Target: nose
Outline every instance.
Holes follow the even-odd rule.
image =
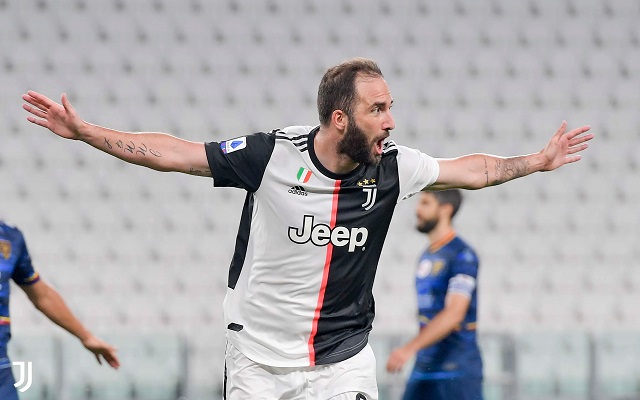
[[[383,130],[392,131],[395,127],[395,120],[390,110],[386,113],[386,117],[383,122]]]

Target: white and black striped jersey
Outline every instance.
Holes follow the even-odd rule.
[[[437,161],[424,153],[387,141],[379,165],[362,164],[347,174],[333,174],[318,161],[313,146],[318,127],[296,126],[265,133],[258,133],[221,142],[206,143],[205,147],[215,186],[238,187],[247,191],[233,258],[230,267],[224,309],[227,339],[247,357],[261,364],[282,367],[299,367],[339,362],[356,354],[366,345],[375,311],[372,289],[378,262],[395,206],[401,200],[434,183],[440,173]]]

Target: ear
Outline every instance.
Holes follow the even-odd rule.
[[[453,205],[449,203],[442,203],[444,204],[440,204],[440,208],[441,216],[447,217],[446,218],[450,221],[451,221],[453,212]]]
[[[333,124],[338,130],[343,131],[345,130],[348,124],[348,118],[347,114],[343,111],[341,110],[334,110],[331,117],[331,120]]]

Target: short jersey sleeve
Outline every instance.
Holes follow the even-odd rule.
[[[424,188],[435,183],[439,175],[439,165],[436,159],[418,150],[403,146],[397,145],[398,153],[397,157],[400,191],[398,201],[406,199],[421,191]]]
[[[29,285],[35,283],[40,279],[39,275],[35,270],[32,265],[31,259],[23,236],[20,234],[17,241],[15,241],[17,257],[15,267],[12,273],[11,278],[19,285]]]
[[[459,293],[471,297],[476,287],[477,283],[478,267],[479,265],[477,256],[471,249],[467,247],[457,254],[452,263],[450,269],[451,273],[451,277],[449,281],[447,293]]]
[[[214,187],[239,187],[251,192],[256,191],[259,187],[275,145],[275,135],[271,133],[256,133],[251,135],[236,138],[219,142],[213,142],[205,143],[205,149],[209,165],[214,181]]]

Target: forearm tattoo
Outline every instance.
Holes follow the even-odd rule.
[[[190,168],[189,171],[189,173],[193,175],[206,176],[210,176],[212,175],[210,169],[199,170],[199,169]]]
[[[495,169],[494,182],[490,185],[498,185],[503,183],[529,174],[529,162],[523,157],[511,157],[513,158],[499,159],[495,160]],[[485,157],[485,173],[487,177],[487,186],[489,186],[489,174],[487,164],[487,160]]]
[[[489,186],[489,174],[487,162],[486,157],[484,160],[485,167],[486,185],[487,186]]]
[[[122,150],[122,152],[128,152],[134,154],[145,156],[148,154],[150,154],[156,157],[162,157],[162,155],[159,151],[149,148],[144,142],[138,145],[132,141],[124,142],[121,140],[115,141],[115,146]],[[113,146],[108,138],[104,137],[104,144],[109,150],[113,150]]]

